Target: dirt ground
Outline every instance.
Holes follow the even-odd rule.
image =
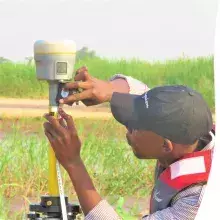
[[[48,113],[48,100],[42,100],[20,99],[12,99],[0,98],[0,118],[7,117],[5,118],[33,117],[42,117],[44,113]],[[75,105],[72,106],[64,105],[64,109],[67,113],[72,115],[75,118],[111,118],[112,116],[109,108],[105,105],[100,105],[96,106],[88,107],[82,104],[77,105],[79,106]]]

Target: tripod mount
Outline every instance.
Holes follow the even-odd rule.
[[[62,211],[60,201],[60,197],[58,196],[42,196],[41,198],[41,202],[38,204],[31,204],[29,207],[30,212],[27,215],[28,219],[33,220],[62,220]],[[72,204],[68,203],[68,197],[65,197],[65,201],[66,205],[68,220],[74,220],[79,219],[78,216],[82,214],[80,207],[78,204]]]

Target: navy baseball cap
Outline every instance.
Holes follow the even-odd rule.
[[[177,144],[192,144],[203,136],[208,134],[211,130],[213,125],[212,116],[210,109],[200,93],[188,87],[180,85],[164,86],[156,87],[141,95],[134,95],[114,92],[111,101],[111,110],[115,119],[122,124],[131,129],[144,130],[151,131]]]

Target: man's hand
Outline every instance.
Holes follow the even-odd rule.
[[[81,142],[78,137],[77,133],[72,117],[68,115],[62,110],[60,108],[59,113],[62,119],[56,119],[46,113],[45,118],[49,121],[44,123],[45,134],[49,140],[50,143],[55,153],[56,157],[63,167],[65,168],[69,175],[78,197],[82,209],[85,215],[86,215],[101,201],[101,197],[97,192],[87,171],[80,157]]]
[[[114,90],[111,82],[109,82],[97,79],[93,77],[88,73],[88,69],[86,67],[82,67],[76,71],[75,82],[67,83],[65,87],[63,87],[67,90],[72,89],[82,89],[83,91],[79,93],[74,94],[66,98],[60,100],[61,105],[62,104],[72,104],[77,101],[81,101],[87,106],[95,105],[110,101]]]
[[[80,140],[77,134],[76,128],[75,128],[73,120],[71,116],[66,114],[62,109],[61,110],[60,108],[59,113],[61,117],[59,120],[48,114],[47,113],[44,117],[49,121],[44,123],[45,134],[47,137],[55,153],[56,157],[62,166],[68,171],[73,166],[76,164],[81,162],[80,154],[81,144]]]

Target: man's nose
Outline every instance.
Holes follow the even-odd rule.
[[[127,131],[130,133],[132,133],[132,129],[127,126],[126,127]]]

